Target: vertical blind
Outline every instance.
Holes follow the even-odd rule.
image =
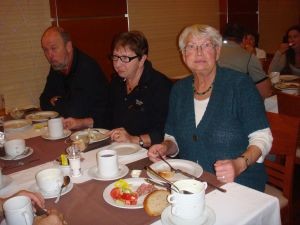
[[[0,86],[0,94],[4,95],[7,111],[15,107],[31,106],[32,105],[39,106],[38,98],[44,86],[49,67],[41,49],[40,40],[41,35],[44,29],[50,25],[50,17],[49,4],[48,0],[20,0],[16,1],[6,0],[1,0],[0,3]]]

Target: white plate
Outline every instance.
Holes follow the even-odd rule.
[[[202,175],[203,171],[202,167],[196,163],[192,161],[180,159],[170,159],[166,160],[175,168],[177,169],[181,169],[181,170],[190,174],[198,178],[199,177]],[[170,169],[168,165],[164,162],[163,161],[159,161],[157,162],[152,164],[151,167],[154,170],[158,172],[161,171],[170,171]],[[189,178],[185,176],[184,175],[179,173],[175,173],[173,177],[167,180],[173,181],[171,182],[175,181]],[[147,171],[147,175],[151,178],[156,180],[161,179]]]
[[[143,208],[143,202],[146,195],[139,196],[138,200],[136,205],[122,205],[116,204],[115,200],[110,196],[110,193],[113,188],[114,188],[114,183],[116,182],[113,182],[105,188],[103,193],[103,197],[106,202],[111,205],[119,208],[130,209],[136,209]],[[126,179],[123,179],[131,185],[131,188],[134,192],[142,183],[149,184],[143,179],[145,178],[130,178]]]
[[[161,219],[163,225],[212,225],[214,224],[216,220],[216,216],[214,212],[211,208],[206,205],[206,206],[202,215],[194,219],[189,220],[187,219],[182,219],[178,217],[173,215],[171,212],[171,206],[169,206],[162,212]]]
[[[5,130],[6,131],[21,131],[26,129],[30,127],[32,123],[30,120],[22,119],[18,120],[11,120],[6,122],[5,121],[3,125]]]
[[[40,190],[37,184],[36,183],[32,185],[29,189],[35,192],[40,192],[46,200],[47,199],[56,198],[59,193],[59,189],[57,192],[47,193],[44,192]],[[66,194],[72,190],[73,188],[73,184],[71,181],[68,186],[64,188],[63,189],[61,195],[62,196]]]
[[[57,140],[65,138],[71,135],[71,131],[70,130],[66,130],[66,128],[64,131],[64,135],[60,137],[57,137],[53,138],[55,137],[50,137],[48,132],[47,132],[43,135],[41,137],[48,140]]]
[[[99,174],[98,176],[97,170],[98,170],[97,166],[96,166],[89,168],[88,173],[88,174],[92,179],[105,181],[114,180],[121,178],[127,175],[129,171],[128,167],[125,165],[120,165],[119,171],[117,175],[113,177],[109,178],[100,176]]]
[[[33,154],[34,151],[33,150],[31,147],[26,147],[26,151],[25,149],[26,152],[28,148],[28,153],[24,155],[20,155],[14,158],[14,157],[6,155],[2,157],[0,157],[0,159],[7,160],[19,160],[27,157]]]
[[[275,88],[281,90],[295,90],[293,89],[297,90],[300,86],[300,83],[292,82],[284,83],[283,81],[282,83],[278,83],[274,85]]]
[[[12,178],[8,176],[4,175],[2,175],[2,181],[0,185],[0,189],[2,189],[6,187],[12,182]]]
[[[128,143],[113,143],[109,148],[109,149],[117,151],[118,156],[123,156],[130,155],[136,153],[141,150],[142,150],[142,147],[136,144]]]
[[[280,75],[280,80],[283,81],[293,81],[299,79],[300,79],[300,76],[294,75]]]
[[[35,122],[41,122],[46,121],[50,118],[54,118],[58,116],[59,114],[57,112],[53,111],[40,111],[42,112],[37,112],[30,114],[28,114],[25,118]]]
[[[93,128],[91,129],[90,130],[90,143],[93,143],[105,140],[109,138],[110,136],[105,135],[105,133],[109,132],[108,130],[104,129],[97,128]],[[88,134],[88,129],[87,129],[73,133],[70,137],[70,139],[73,141],[77,141],[76,136],[87,136]]]

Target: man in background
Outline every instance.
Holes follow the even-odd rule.
[[[41,40],[42,49],[51,67],[47,79],[45,87],[40,97],[40,105],[42,110],[50,110],[57,111],[62,117],[71,117],[83,120],[89,120],[89,124],[91,124],[95,127],[107,128],[109,124],[107,115],[108,93],[108,82],[97,62],[82,52],[73,45],[69,34],[59,27],[51,26],[43,33]]]
[[[229,68],[247,74],[251,77],[263,99],[272,96],[272,87],[271,83],[269,79],[266,75],[258,58],[253,54],[249,52],[242,48],[241,44],[244,34],[244,28],[237,24],[227,24],[227,25],[223,34],[223,43],[221,53],[218,62],[220,66]]]

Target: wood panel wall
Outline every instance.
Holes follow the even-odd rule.
[[[96,59],[109,79],[113,70],[112,64],[108,57],[111,52],[111,42],[113,38],[117,33],[127,31],[128,29],[128,23],[126,15],[127,13],[127,9],[126,0],[111,0],[107,1],[91,0],[49,0],[50,4],[51,16],[54,25],[58,20],[58,24],[70,33],[74,44],[83,51],[95,59]]]
[[[269,53],[274,53],[277,49],[282,41],[282,38],[286,31],[289,27],[296,24],[300,24],[300,0],[259,0],[259,20],[260,42],[260,47],[267,51]]]
[[[188,25],[198,23],[203,24],[207,24],[219,29],[219,7],[218,0],[212,0],[208,1],[202,0],[153,0],[149,1],[133,0],[128,0],[128,4],[129,26],[130,30],[140,30],[145,34],[149,42],[149,57],[154,65],[154,67],[164,73],[171,78],[182,77],[191,73],[183,65],[178,47],[177,40],[178,35],[183,28]]]

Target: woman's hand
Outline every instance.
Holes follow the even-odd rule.
[[[31,192],[24,190],[22,190],[18,192],[11,197],[18,196],[26,196],[30,198],[32,202],[33,206],[34,205],[36,204],[42,208],[46,207],[45,206],[45,201],[42,195],[38,192]]]
[[[284,54],[289,48],[290,47],[288,43],[281,43],[278,50],[281,54]]]
[[[150,147],[150,148],[147,153],[148,156],[150,160],[154,162],[162,160],[159,157],[159,155],[163,156],[164,158],[167,154],[167,145],[163,143],[161,144],[156,144]]]
[[[128,133],[124,128],[117,128],[112,130],[108,133],[109,136],[110,134],[110,136],[113,141],[120,142],[124,142],[135,143],[134,139],[139,137],[135,136],[133,136]]]
[[[217,179],[222,182],[226,183],[233,182],[237,176],[241,174],[247,167],[245,160],[242,158],[236,158],[238,159],[228,160],[218,160],[214,165],[216,173]]]

